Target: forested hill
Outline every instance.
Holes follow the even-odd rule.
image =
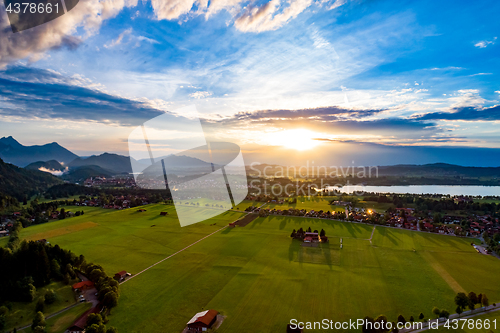
[[[0,194],[11,196],[16,198],[21,201],[25,196],[29,197],[39,192],[43,192],[53,185],[62,183],[62,181],[56,177],[48,173],[35,170],[28,170],[14,166],[13,164],[6,163],[0,158]]]

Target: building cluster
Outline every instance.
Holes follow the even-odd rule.
[[[87,178],[84,182],[84,186],[91,187],[99,187],[103,186],[116,187],[128,187],[128,188],[137,186],[136,185],[134,179],[131,177],[118,178],[112,177],[113,178],[97,177],[89,177],[91,178]]]
[[[119,209],[119,210],[128,208],[140,205],[145,205],[149,204],[149,200],[145,197],[136,196],[132,195],[129,195],[123,196],[115,197],[113,202],[109,202],[107,199],[103,198],[82,199],[78,201],[74,200],[71,204],[77,206],[97,207],[101,207],[107,209]]]

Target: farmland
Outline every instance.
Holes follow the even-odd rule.
[[[319,321],[325,318],[340,321],[384,314],[394,321],[400,312],[407,318],[423,312],[429,319],[433,305],[453,312],[455,292],[464,290],[487,294],[492,302],[500,300],[500,285],[491,277],[500,275],[500,260],[493,257],[477,254],[470,245],[470,240],[447,236],[380,227],[354,223],[294,217],[271,216],[256,219],[245,227],[226,228],[121,285],[120,305],[111,312],[109,325],[117,327],[120,332],[180,332],[194,313],[211,308],[218,310],[227,317],[218,332],[281,332],[292,317],[302,321]],[[215,218],[180,229],[173,206],[159,205],[144,206],[145,212],[138,212],[137,208],[119,211],[97,210],[78,217],[30,227],[21,231],[21,237],[29,239],[46,238],[52,243],[86,256],[87,260],[103,265],[109,274],[124,270],[135,273],[212,233],[244,215],[238,212],[227,212]],[[299,241],[290,239],[291,230],[303,227],[326,231],[331,243],[314,248],[303,248]],[[160,211],[168,211],[168,216],[159,216]],[[338,246],[342,237],[343,249]]]

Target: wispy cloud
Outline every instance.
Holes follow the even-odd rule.
[[[116,46],[122,43],[123,40],[125,36],[130,35],[132,32],[132,28],[130,28],[120,33],[120,34],[116,39],[111,41],[107,44],[104,45],[104,47],[109,48]]]
[[[479,42],[473,45],[476,47],[481,48],[485,48],[489,46],[489,45],[493,45],[497,39],[497,37],[495,37],[491,40],[484,40]]]

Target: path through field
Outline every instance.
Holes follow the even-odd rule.
[[[191,244],[171,255],[161,260],[150,266],[128,278],[119,284],[122,284],[152,268],[153,267],[163,262],[168,259],[169,259],[194,245],[211,236],[226,228],[228,226],[225,226],[206,236]]]

